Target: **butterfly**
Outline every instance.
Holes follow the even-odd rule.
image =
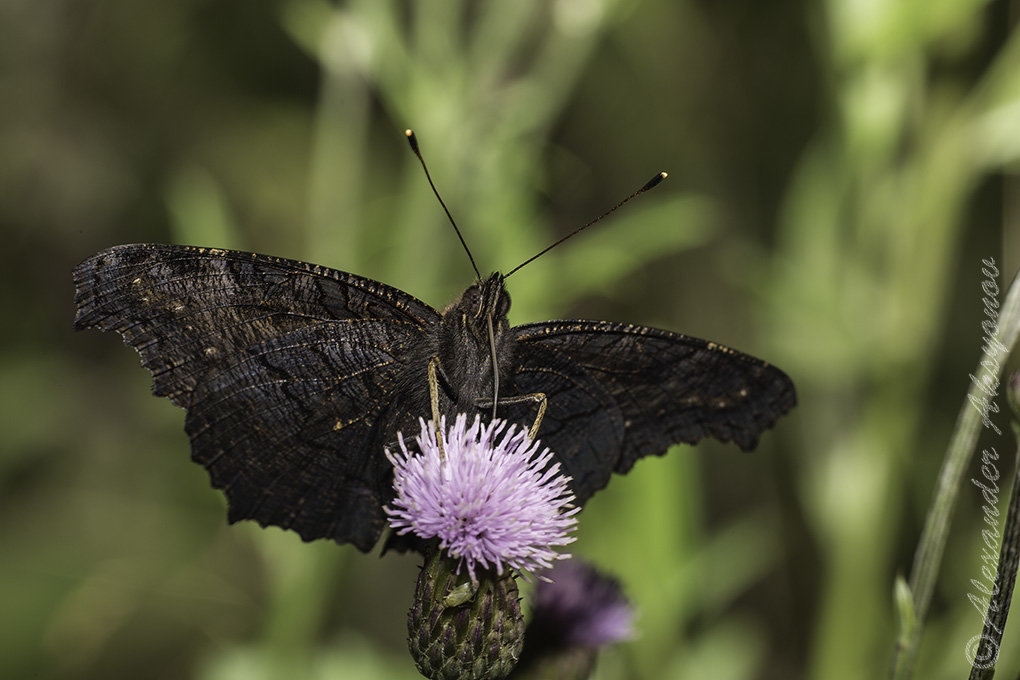
[[[509,326],[510,297],[501,274],[478,279],[441,313],[407,293],[374,280],[304,262],[239,251],[173,245],[139,244],[110,247],[83,261],[74,270],[77,312],[74,328],[116,331],[139,355],[154,379],[153,393],[185,409],[192,459],[207,469],[213,486],[227,494],[229,522],[247,519],[296,531],[305,540],[328,538],[369,552],[386,526],[383,507],[392,497],[392,469],[383,452],[402,433],[418,432],[418,418],[460,413],[493,415],[530,427],[539,422],[537,437],[554,452],[580,505],[642,457],[664,454],[671,445],[712,438],[752,450],[760,434],[796,404],[795,388],[786,374],[763,361],[718,344],[654,328],[602,321],[564,320]]]

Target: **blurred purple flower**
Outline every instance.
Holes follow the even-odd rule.
[[[569,478],[561,474],[548,448],[539,453],[540,442],[527,439],[527,432],[498,419],[483,425],[477,415],[469,428],[466,415],[460,413],[447,433],[445,419],[440,420],[444,451],[441,455],[433,427],[421,420],[421,432],[417,438],[419,453],[411,453],[400,434],[400,452],[385,451],[394,468],[395,498],[391,507],[386,507],[390,525],[400,534],[412,532],[423,539],[438,538],[442,549],[465,564],[473,581],[476,565],[495,568],[500,575],[507,566],[522,573],[550,567],[553,561],[570,556],[553,551],[552,546],[566,545],[576,539],[566,535],[575,528],[578,509],[571,505],[574,498],[568,487]]]
[[[578,560],[572,560],[554,565],[551,569],[541,573],[541,580],[537,586],[533,598],[533,615],[529,630],[544,638],[546,644],[565,648],[572,647],[599,648],[633,637],[634,610],[625,597],[617,580],[600,572],[593,566]]]

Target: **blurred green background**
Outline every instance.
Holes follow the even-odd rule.
[[[0,346],[0,678],[415,678],[403,637],[417,561],[409,556],[376,556],[247,524],[227,526],[224,500],[189,457],[181,410],[149,395],[150,378],[115,335],[73,332],[72,265],[111,244],[152,241],[239,248],[311,261],[387,281],[441,308],[472,280],[471,269],[402,136],[413,126],[434,177],[483,270],[507,270],[666,169],[669,182],[511,278],[512,323],[555,318],[603,318],[658,326],[729,344],[781,366],[797,384],[801,404],[750,455],[712,442],[644,462],[593,499],[583,514],[575,551],[621,577],[639,612],[639,637],[601,655],[598,678],[845,679],[884,677],[895,645],[892,579],[908,572],[938,469],[982,345],[981,258],[997,259],[1002,293],[1020,262],[1020,201],[1012,177],[1020,157],[1020,44],[1014,3],[965,0],[804,1],[534,0],[463,2],[181,0],[170,4],[116,0],[0,0],[0,278],[5,323]],[[969,482],[963,487],[920,656],[918,678],[961,678],[966,672],[965,643],[980,630],[981,617],[966,598],[981,567],[981,495]],[[1014,624],[1004,640],[999,673],[1016,678],[1020,665],[1020,625]],[[1014,443],[984,432],[979,446],[996,446],[1008,476]]]

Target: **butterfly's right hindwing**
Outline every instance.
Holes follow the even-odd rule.
[[[517,347],[518,365],[513,380],[515,395],[542,393],[546,398],[547,409],[540,428],[539,439],[554,452],[563,472],[571,477],[571,488],[579,505],[608,483],[623,444],[625,428],[624,419],[611,394],[587,371],[552,349],[522,343]],[[525,429],[530,428],[537,414],[537,405],[514,404],[500,407],[500,416],[518,424]]]

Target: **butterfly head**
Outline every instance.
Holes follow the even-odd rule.
[[[484,281],[480,280],[466,289],[462,295],[448,307],[444,314],[448,319],[451,315],[464,326],[473,327],[485,331],[487,326],[487,319],[491,319],[496,326],[500,321],[506,319],[510,306],[510,297],[504,286],[502,274],[493,273]]]
[[[511,375],[512,352],[510,327],[507,316],[511,302],[501,274],[495,273],[483,280],[479,280],[469,287],[444,311],[438,353],[444,371],[458,390],[458,398],[465,402],[460,405],[473,407],[475,398],[490,397],[493,390],[493,353],[496,358],[496,371],[503,376]]]

